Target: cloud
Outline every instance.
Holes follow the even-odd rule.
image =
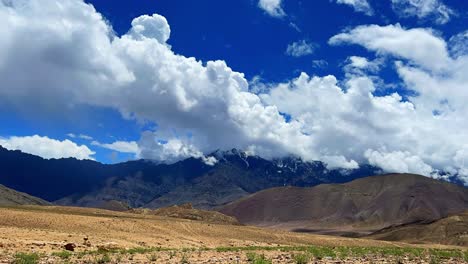
[[[468,178],[466,174],[466,165],[456,161],[457,155],[463,151],[465,146],[459,142],[466,142],[465,136],[455,131],[465,131],[468,127],[461,121],[468,113],[468,108],[464,98],[468,98],[468,90],[464,88],[468,78],[465,74],[468,70],[468,56],[452,52],[452,58],[447,50],[461,50],[458,45],[458,41],[450,41],[447,48],[447,43],[439,37],[433,35],[430,31],[423,29],[404,29],[397,27],[393,48],[382,42],[382,34],[375,34],[376,30],[386,32],[389,28],[393,31],[395,26],[380,27],[372,26],[362,26],[349,32],[360,32],[356,35],[351,34],[345,38],[349,42],[359,44],[378,53],[384,52],[396,58],[395,68],[407,90],[412,91],[414,95],[409,97],[409,101],[415,106],[413,113],[408,113],[408,116],[412,116],[411,120],[400,119],[401,128],[396,131],[414,139],[403,144],[407,139],[397,138],[394,142],[402,143],[385,152],[393,153],[397,151],[409,151],[411,156],[417,156],[427,164],[434,168],[460,174],[463,180],[468,184]],[[412,36],[414,44],[408,47],[407,43],[400,40]],[[459,38],[463,39],[465,32],[453,36],[451,40]],[[432,66],[423,56],[434,57]],[[376,37],[364,40],[359,36],[362,34]],[[427,48],[421,54],[416,50]],[[387,116],[381,115],[383,119],[390,120]],[[377,146],[369,149],[379,149]],[[398,60],[403,58],[406,62]]]
[[[300,57],[313,54],[315,49],[316,44],[315,46],[313,43],[307,42],[306,40],[302,40],[300,41],[294,42],[288,45],[285,53],[290,56],[296,57]]]
[[[328,66],[328,62],[325,60],[321,59],[319,60],[313,60],[312,62],[312,66],[315,68],[326,68]]]
[[[466,156],[462,142],[468,142],[466,121],[468,92],[466,88],[468,63],[467,56],[450,57],[448,43],[429,29],[405,29],[398,25],[381,26],[369,25],[351,29],[332,38],[330,44],[357,44],[392,63],[405,94],[399,94],[396,90],[380,95],[374,91],[380,88],[371,71],[347,75],[345,80],[339,80],[334,76],[310,76],[303,72],[296,78],[279,83],[263,83],[258,79],[252,88],[242,73],[234,71],[223,61],[202,61],[175,53],[167,43],[170,36],[169,22],[157,15],[136,18],[128,33],[118,36],[94,8],[78,0],[30,0],[8,4],[0,1],[0,81],[0,103],[9,102],[10,106],[28,110],[33,114],[54,109],[64,112],[73,111],[74,106],[89,106],[115,109],[125,118],[138,121],[156,123],[157,129],[143,132],[137,143],[141,158],[172,162],[189,157],[196,157],[212,164],[217,161],[205,157],[214,150],[238,148],[268,158],[296,155],[306,160],[324,160],[332,167],[354,168],[359,163],[372,161],[388,168],[414,172],[428,172],[429,168],[457,173],[468,184],[467,166],[462,161]],[[110,143],[107,147],[128,151],[136,151],[135,144],[126,145]],[[367,67],[376,60],[349,59],[354,66]],[[283,113],[292,117],[285,120]]]
[[[203,62],[174,53],[164,41],[168,40],[170,30],[166,20],[157,15],[139,17],[133,20],[133,25],[127,34],[118,37],[98,12],[91,6],[77,0],[30,0],[19,6],[0,4],[0,16],[4,22],[0,25],[2,34],[1,50],[8,50],[8,56],[0,57],[0,65],[8,65],[0,68],[1,86],[0,97],[24,109],[29,108],[32,114],[45,109],[36,102],[42,102],[53,109],[72,111],[71,105],[87,105],[117,109],[125,118],[158,123],[158,130],[151,131],[154,142],[169,142],[151,152],[144,146],[140,146],[143,158],[159,158],[167,161],[184,158],[187,154],[208,153],[217,149],[229,149],[233,147],[241,149],[254,149],[256,154],[266,157],[276,157],[290,153],[307,153],[307,144],[297,147],[306,138],[297,127],[295,122],[286,122],[275,106],[264,106],[258,96],[248,91],[248,83],[243,74],[232,70],[224,61],[213,61]],[[175,151],[170,156],[166,153],[170,150]],[[139,145],[149,141],[141,140]],[[183,148],[175,147],[182,144]]]
[[[258,5],[258,6],[271,16],[280,18],[286,16],[285,12],[284,11],[281,6],[282,4],[282,0],[259,0]]]
[[[154,39],[158,40],[161,43],[165,43],[169,39],[171,31],[168,23],[165,17],[157,14],[151,15],[153,16],[143,15],[134,19],[131,24],[133,26],[128,34],[133,36],[134,38],[139,39],[145,38]]]
[[[439,70],[446,67],[450,60],[448,55],[446,43],[442,38],[435,36],[431,30],[419,28],[411,29],[406,29],[397,24],[385,26],[372,25],[360,26],[346,32],[333,36],[329,41],[330,44],[337,45],[348,43],[361,45],[372,51],[382,54],[387,54],[411,60],[420,65],[428,69],[435,70]]]
[[[79,145],[67,139],[62,141],[57,140],[46,137],[42,137],[37,135],[21,137],[14,136],[7,138],[0,138],[0,145],[9,150],[18,150],[48,159],[55,158],[74,158],[82,160],[87,159],[93,160],[92,156],[96,153],[92,151],[85,145]]]
[[[409,152],[398,151],[390,152],[381,152],[373,150],[367,150],[365,153],[365,157],[368,159],[370,164],[377,166],[381,168],[385,171],[390,172],[415,173],[422,175],[430,175],[435,170],[423,161],[419,156],[413,155]]]
[[[94,146],[98,146],[104,148],[122,153],[130,153],[135,154],[135,157],[139,157],[140,153],[140,150],[138,145],[137,142],[133,141],[116,141],[112,143],[101,143],[97,141],[93,141],[90,143]]]
[[[79,138],[87,140],[93,140],[93,137],[89,136],[90,135],[81,134],[77,136],[79,137]]]
[[[437,24],[444,24],[448,22],[452,16],[456,14],[453,10],[446,6],[442,1],[438,0],[391,0],[393,9],[402,17],[409,17],[414,16],[420,19],[427,18],[433,18]]]
[[[459,57],[468,55],[468,30],[465,31],[457,34],[451,37],[449,41],[450,53],[452,57],[457,58]]]
[[[344,67],[344,71],[348,74],[346,75],[364,75],[364,76],[369,73],[377,73],[380,69],[383,64],[383,60],[380,58],[378,58],[374,60],[370,60],[364,57],[356,56],[351,56],[347,58],[347,63]]]
[[[142,156],[155,160],[164,161],[171,163],[178,161],[178,160],[192,157],[201,159],[208,165],[213,165],[217,163],[216,158],[212,157],[207,157],[194,145],[189,142],[174,138],[167,141],[163,142],[157,139],[152,132],[147,131],[142,134],[140,141],[140,145],[142,146],[141,153]]]
[[[356,12],[360,12],[365,13],[365,14],[370,16],[374,14],[374,12],[367,0],[337,0],[335,1],[339,4],[344,4],[353,7]]]

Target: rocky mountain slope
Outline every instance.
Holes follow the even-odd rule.
[[[447,217],[427,224],[421,223],[416,223],[398,226],[389,227],[378,231],[369,236],[368,238],[391,241],[402,241],[412,243],[421,243],[444,244],[468,247],[468,211]]]
[[[407,174],[388,174],[390,175],[362,178],[343,184],[324,184],[309,188],[289,187],[283,187],[264,190],[232,203],[222,208],[220,212],[237,218],[241,223],[262,226],[280,227],[285,229],[305,232],[332,233],[346,235],[354,235],[363,234],[393,225],[421,222],[430,222],[468,209],[468,188],[463,187],[417,175]]]
[[[312,186],[322,183],[339,183],[379,173],[380,169],[367,165],[363,165],[357,170],[328,170],[322,162],[305,162],[296,158],[287,158],[270,161],[235,150],[212,153],[218,161],[214,166],[207,165],[198,159],[191,158],[169,165],[140,160],[110,165],[87,160],[83,161],[72,159],[53,159],[49,160],[17,151],[10,151],[0,147],[0,183],[16,190],[26,192],[49,201],[54,201],[61,205],[100,207],[110,201],[118,201],[133,207],[142,207],[157,208],[190,202],[197,208],[207,209],[218,207],[260,190],[280,186]]]
[[[0,185],[0,206],[5,206],[28,205],[47,205],[51,204],[46,201],[36,197],[34,197],[25,193],[18,192],[2,185]]]

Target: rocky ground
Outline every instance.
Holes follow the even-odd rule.
[[[434,245],[414,245],[363,239],[356,239],[308,234],[291,233],[283,231],[236,225],[219,224],[149,215],[116,212],[94,209],[59,207],[28,207],[0,208],[0,263],[258,263],[432,263],[468,263],[468,248]]]

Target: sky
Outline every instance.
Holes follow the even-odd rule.
[[[331,168],[357,168],[361,164],[372,164],[390,172],[410,172],[438,178],[447,173],[455,174],[468,185],[468,27],[468,2],[456,0],[321,0],[314,1],[264,0],[217,1],[213,0],[143,0],[135,1],[79,0],[0,0],[0,145],[48,158],[71,157],[113,163],[142,158],[171,163],[190,157],[196,157],[211,165],[218,161],[208,153],[235,148],[269,159],[292,155],[308,160],[322,160]]]

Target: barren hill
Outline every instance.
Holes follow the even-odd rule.
[[[8,188],[2,185],[0,185],[0,206],[4,206],[25,205],[49,205],[49,203],[39,198],[35,197],[32,196],[25,193],[15,191],[15,190]]]
[[[362,178],[345,184],[324,184],[309,188],[285,187],[264,190],[232,203],[222,208],[219,212],[236,217],[241,223],[262,226],[278,227],[290,230],[321,233],[358,235],[355,232],[363,234],[393,225],[398,225],[417,222],[430,222],[468,209],[468,189],[463,187],[417,175],[407,174],[391,174],[382,176]]]
[[[198,221],[202,221],[208,223],[224,224],[235,225],[239,225],[239,222],[233,217],[225,215],[216,211],[210,211],[206,210],[196,209],[190,204],[185,204],[181,205],[177,205],[156,209],[155,210],[143,208],[131,209],[127,212],[138,214],[148,215],[152,215],[164,217],[168,217],[181,219],[185,219]]]
[[[420,223],[391,227],[381,230],[369,236],[369,238],[391,241],[403,241],[413,243],[430,243],[447,244],[468,247],[468,210],[463,213],[450,216],[433,222],[428,224],[420,224]]]

